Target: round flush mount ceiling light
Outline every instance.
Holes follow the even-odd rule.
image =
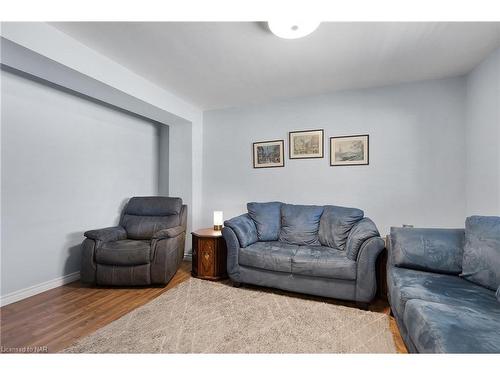
[[[292,22],[288,21],[269,21],[268,24],[270,31],[277,36],[281,38],[290,39],[295,39],[303,37],[310,34],[317,29],[320,23],[321,22],[303,21]]]

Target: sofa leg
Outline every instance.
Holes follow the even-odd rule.
[[[241,283],[239,282],[233,281],[232,284],[233,287],[237,288],[241,287]]]
[[[356,305],[359,309],[364,310],[368,310],[369,306],[369,303],[363,302],[356,302]]]

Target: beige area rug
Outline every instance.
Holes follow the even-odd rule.
[[[64,350],[69,353],[279,353],[397,353],[389,325],[389,319],[386,315],[304,298],[293,297],[267,291],[243,288],[235,288],[225,283],[218,283],[192,278],[145,305],[127,314]]]

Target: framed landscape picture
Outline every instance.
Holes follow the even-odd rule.
[[[253,143],[253,168],[260,168],[284,167],[284,140],[275,140],[273,141],[267,141],[257,142]]]
[[[317,130],[295,131],[289,133],[289,159],[296,159],[323,158],[324,156],[324,137],[323,139],[324,132],[322,128]]]
[[[356,135],[352,136],[348,136],[330,137],[330,165],[334,166],[365,165],[369,165],[369,135]]]

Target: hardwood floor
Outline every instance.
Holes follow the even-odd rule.
[[[82,337],[86,336],[135,309],[145,304],[170,289],[190,278],[191,262],[185,261],[168,285],[163,287],[123,288],[95,287],[88,287],[76,282],[65,285],[23,300],[0,308],[0,344],[4,352],[10,348],[20,348],[27,347],[44,352],[55,353],[69,346]],[[403,353],[407,352],[394,319],[390,316],[390,326],[398,352]],[[386,301],[379,299],[369,306],[369,310],[389,314],[390,310]],[[348,306],[354,306],[354,304],[332,300],[328,301]],[[297,294],[287,293],[291,295],[301,296]]]
[[[46,347],[49,353],[57,352],[69,346],[80,338],[86,336],[135,309],[143,305],[191,277],[190,272],[191,262],[184,262],[167,286],[163,287],[122,288],[96,287],[83,286],[80,282],[74,282],[0,308],[1,331],[0,335],[1,345],[5,348],[32,347]]]

